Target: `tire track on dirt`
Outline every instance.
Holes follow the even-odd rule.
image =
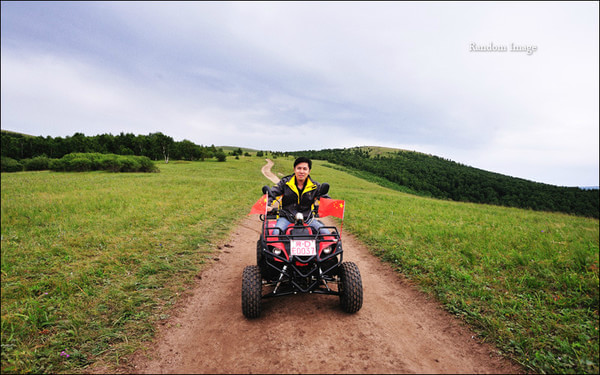
[[[147,350],[136,353],[118,372],[129,373],[517,373],[523,370],[500,356],[494,348],[478,341],[467,327],[449,314],[375,257],[353,236],[345,231],[342,235],[344,246],[344,261],[354,261],[360,269],[364,291],[363,308],[355,314],[346,314],[339,308],[339,297],[323,295],[298,295],[263,300],[263,310],[259,319],[247,320],[241,312],[241,277],[244,266],[256,263],[256,242],[259,236],[261,223],[257,215],[245,217],[226,243],[219,246],[220,252],[212,264],[199,277],[194,288],[182,299],[170,318],[158,328],[155,340]],[[271,162],[263,167],[263,173],[275,182],[278,178],[270,173]],[[334,225],[334,221],[324,218],[325,224]]]

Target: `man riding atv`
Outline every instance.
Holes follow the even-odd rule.
[[[272,195],[268,195],[267,210],[270,213],[273,209],[272,204],[275,196],[282,196],[281,205],[279,211],[279,217],[276,224],[276,229],[279,229],[279,234],[283,234],[288,226],[294,222],[298,213],[302,213],[304,218],[309,218],[315,199],[319,198],[320,184],[312,179],[309,174],[312,167],[312,161],[305,157],[298,157],[294,163],[294,174],[282,178],[271,190]],[[311,227],[317,232],[325,225],[314,217],[308,224]],[[329,234],[328,229],[322,229],[322,233]]]
[[[352,262],[343,262],[343,251],[341,235],[335,226],[326,226],[316,218],[321,216],[333,215],[343,219],[344,200],[333,200],[326,197],[330,186],[326,183],[320,184],[310,178],[311,160],[301,157],[294,162],[294,174],[284,177],[275,187],[263,186],[264,196],[257,201],[250,213],[260,213],[260,219],[263,223],[260,237],[256,247],[257,264],[245,267],[242,276],[242,312],[248,318],[258,318],[261,312],[262,299],[301,293],[327,294],[339,296],[342,310],[349,313],[354,313],[361,309],[363,297],[361,276],[357,266]],[[272,208],[271,205],[277,196],[282,198],[278,207]],[[315,200],[319,200],[320,204],[315,206]]]

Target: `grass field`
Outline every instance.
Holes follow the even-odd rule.
[[[260,186],[271,183],[259,173],[264,159],[244,157],[222,163],[208,162],[159,164],[161,174],[67,173],[33,172],[2,174],[2,372],[83,372],[92,362],[101,361],[116,364],[153,335],[154,324],[169,315],[169,309],[211,257],[214,250],[261,194]],[[423,198],[388,189],[314,161],[312,177],[331,184],[330,196],[346,200],[345,231],[350,231],[364,241],[375,255],[388,262],[444,304],[448,310],[470,323],[482,337],[535,373],[598,373],[598,220],[548,213]],[[289,174],[292,170],[292,159],[276,158],[274,172]]]
[[[2,372],[79,372],[92,362],[102,359],[117,364],[121,357],[130,353],[153,334],[153,324],[169,315],[169,308],[198,272],[212,257],[211,253],[239,219],[244,216],[260,194],[260,187],[269,181],[259,173],[265,159],[244,158],[223,163],[209,162],[159,164],[161,173],[120,174],[101,172],[79,173],[34,172],[2,173],[2,260]]]
[[[346,200],[344,228],[366,243],[373,253],[413,280],[426,292],[436,297],[450,311],[471,324],[485,340],[498,346],[503,353],[519,362],[530,371],[541,373],[598,373],[599,221],[594,219],[494,206],[462,203],[418,197],[378,186],[337,170],[326,167],[327,163],[315,161],[311,175],[318,181],[331,183],[331,197]],[[273,170],[287,174],[293,169],[293,162],[278,158]]]

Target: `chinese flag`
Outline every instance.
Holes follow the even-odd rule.
[[[267,194],[265,194],[253,205],[249,214],[266,214],[267,204]]]
[[[318,209],[319,217],[334,216],[343,219],[345,206],[345,200],[337,200],[325,198],[320,198],[319,211]]]

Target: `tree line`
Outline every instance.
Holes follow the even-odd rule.
[[[398,185],[406,187],[422,195],[458,201],[498,205],[544,211],[560,212],[588,217],[599,218],[600,204],[599,189],[583,189],[576,187],[562,187],[525,180],[471,167],[439,157],[411,151],[400,150],[394,153],[371,156],[371,151],[358,148],[349,149],[332,149],[290,152],[290,154],[321,160],[371,173]]]
[[[220,161],[226,161],[226,153],[221,149],[217,149],[214,145],[208,146],[198,145],[188,140],[176,141],[171,137],[159,132],[146,135],[137,135],[122,132],[118,135],[104,134],[93,136],[86,136],[82,133],[76,133],[72,136],[56,137],[31,136],[2,130],[1,135],[1,153],[2,157],[18,160],[30,159],[41,156],[45,156],[52,159],[59,159],[70,153],[94,153],[145,156],[155,161],[164,160],[167,164],[170,159],[195,161],[215,158]]]

